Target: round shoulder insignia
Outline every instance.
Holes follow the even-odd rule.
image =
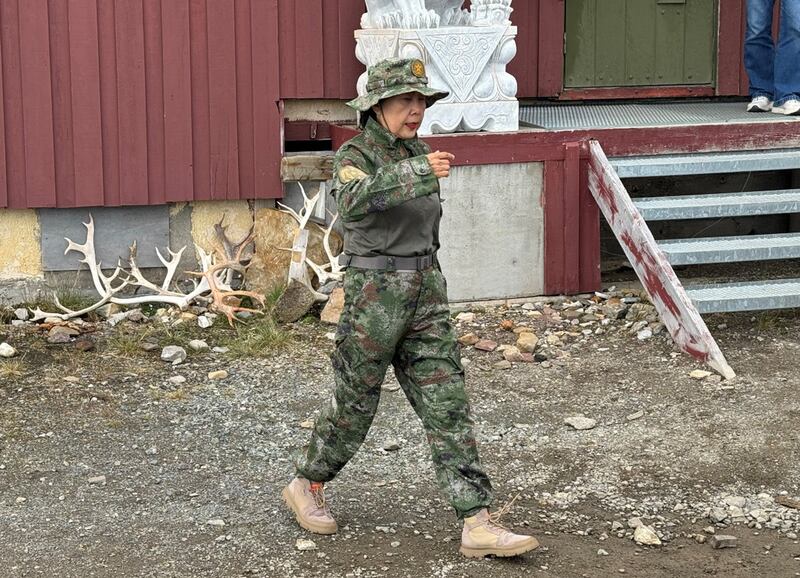
[[[411,64],[411,71],[416,77],[421,78],[425,76],[425,67],[422,61],[418,60],[414,60]]]

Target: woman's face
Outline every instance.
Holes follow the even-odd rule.
[[[381,125],[396,136],[402,139],[414,138],[423,119],[427,105],[425,96],[415,92],[398,95],[384,100],[373,108]]]

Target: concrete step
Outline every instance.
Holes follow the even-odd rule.
[[[777,149],[767,150],[718,153],[706,153],[670,155],[640,156],[610,159],[620,178],[690,175],[737,172],[787,170],[800,168],[800,149]]]
[[[666,220],[716,218],[753,215],[800,213],[800,189],[777,190],[737,193],[729,193],[660,197],[652,197],[633,199],[635,205],[645,220]]]
[[[800,307],[800,279],[786,279],[765,281],[707,285],[685,286],[686,291],[700,313],[729,312],[774,309],[791,308]]]
[[[712,237],[658,241],[658,246],[666,255],[671,265],[693,265],[698,264],[800,258],[800,233],[790,233],[788,234]]]

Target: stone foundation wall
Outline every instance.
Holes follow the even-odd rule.
[[[195,243],[208,251],[212,250],[213,227],[224,213],[230,239],[239,241],[249,229],[258,209],[275,206],[273,201],[210,201],[151,207],[28,210],[24,211],[0,210],[0,306],[30,301],[40,291],[85,289],[93,295],[91,281],[84,265],[82,273],[77,252],[64,255],[67,236],[77,243],[85,242],[86,228],[82,225],[92,213],[95,223],[95,246],[104,266],[114,266],[119,258],[126,262],[129,244],[135,239],[138,245],[138,262],[146,276],[155,281],[164,271],[154,252],[157,246],[164,254],[167,246],[174,251],[187,247],[178,271],[196,270],[197,264],[193,248]],[[450,178],[442,180],[443,211],[441,264],[448,278],[451,301],[462,301],[510,298],[541,295],[543,290],[543,253],[542,163],[511,164],[455,167]],[[302,206],[302,197],[296,185],[288,185],[284,202],[296,208]],[[319,183],[306,183],[306,193],[314,194]],[[335,201],[327,194],[327,209],[335,210]]]
[[[78,209],[0,210],[0,305],[9,305],[35,299],[38,293],[65,290],[92,293],[92,283],[85,266],[78,261],[83,257],[75,252],[64,254],[67,244],[66,237],[81,245],[86,239],[86,228],[81,224],[88,221],[90,213],[95,223],[95,249],[104,269],[115,266],[119,258],[125,263],[129,253],[128,248],[133,240],[137,240],[138,252],[137,262],[148,277],[156,281],[163,270],[155,252],[157,246],[165,256],[168,248],[174,251],[186,246],[178,271],[196,270],[197,262],[193,248],[195,244],[208,251],[212,249],[213,226],[224,214],[229,238],[238,240],[246,234],[252,224],[255,211],[261,208],[275,206],[273,201],[211,201],[151,207],[101,207]]]

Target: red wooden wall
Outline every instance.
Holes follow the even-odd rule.
[[[364,0],[280,0],[281,98],[305,99],[316,98],[349,99],[356,96],[356,82],[364,67],[354,57],[355,47],[352,31],[359,26],[359,19],[364,10]],[[512,22],[518,29],[516,58],[509,64],[509,70],[518,80],[520,98],[550,98],[563,96],[563,47],[565,0],[514,0]],[[744,26],[745,0],[720,0],[719,13],[718,70],[717,95],[746,95],[747,81],[742,64],[742,47]],[[666,96],[675,96],[666,89],[662,89]]]
[[[269,198],[282,196],[279,172],[282,145],[279,84],[277,0],[0,0],[0,95],[0,208],[138,205],[209,199]]]
[[[355,58],[353,33],[364,10],[364,0],[0,0],[0,208],[138,205],[209,199],[269,198],[282,196],[279,172],[282,143],[281,99],[352,99],[362,66]],[[564,0],[515,0],[512,20],[518,28],[518,54],[509,67],[519,80],[519,98],[562,98],[563,64]],[[746,94],[747,82],[741,63],[745,0],[721,0],[717,95]]]
[[[360,18],[365,10],[364,0],[279,0],[280,40],[281,96],[286,99],[350,99],[356,97],[356,81],[365,68],[355,57],[355,41],[352,32],[359,27]],[[508,69],[517,77],[520,97],[550,96],[558,94],[561,88],[561,73],[557,72],[563,65],[562,47],[563,41],[563,0],[516,0],[512,17],[514,24],[519,27],[518,54]],[[540,31],[539,22],[546,23]]]
[[[364,0],[279,0],[280,76],[280,92],[283,99],[350,99],[356,97],[356,82],[364,67],[355,57],[354,31],[360,27],[360,18],[365,10]]]

